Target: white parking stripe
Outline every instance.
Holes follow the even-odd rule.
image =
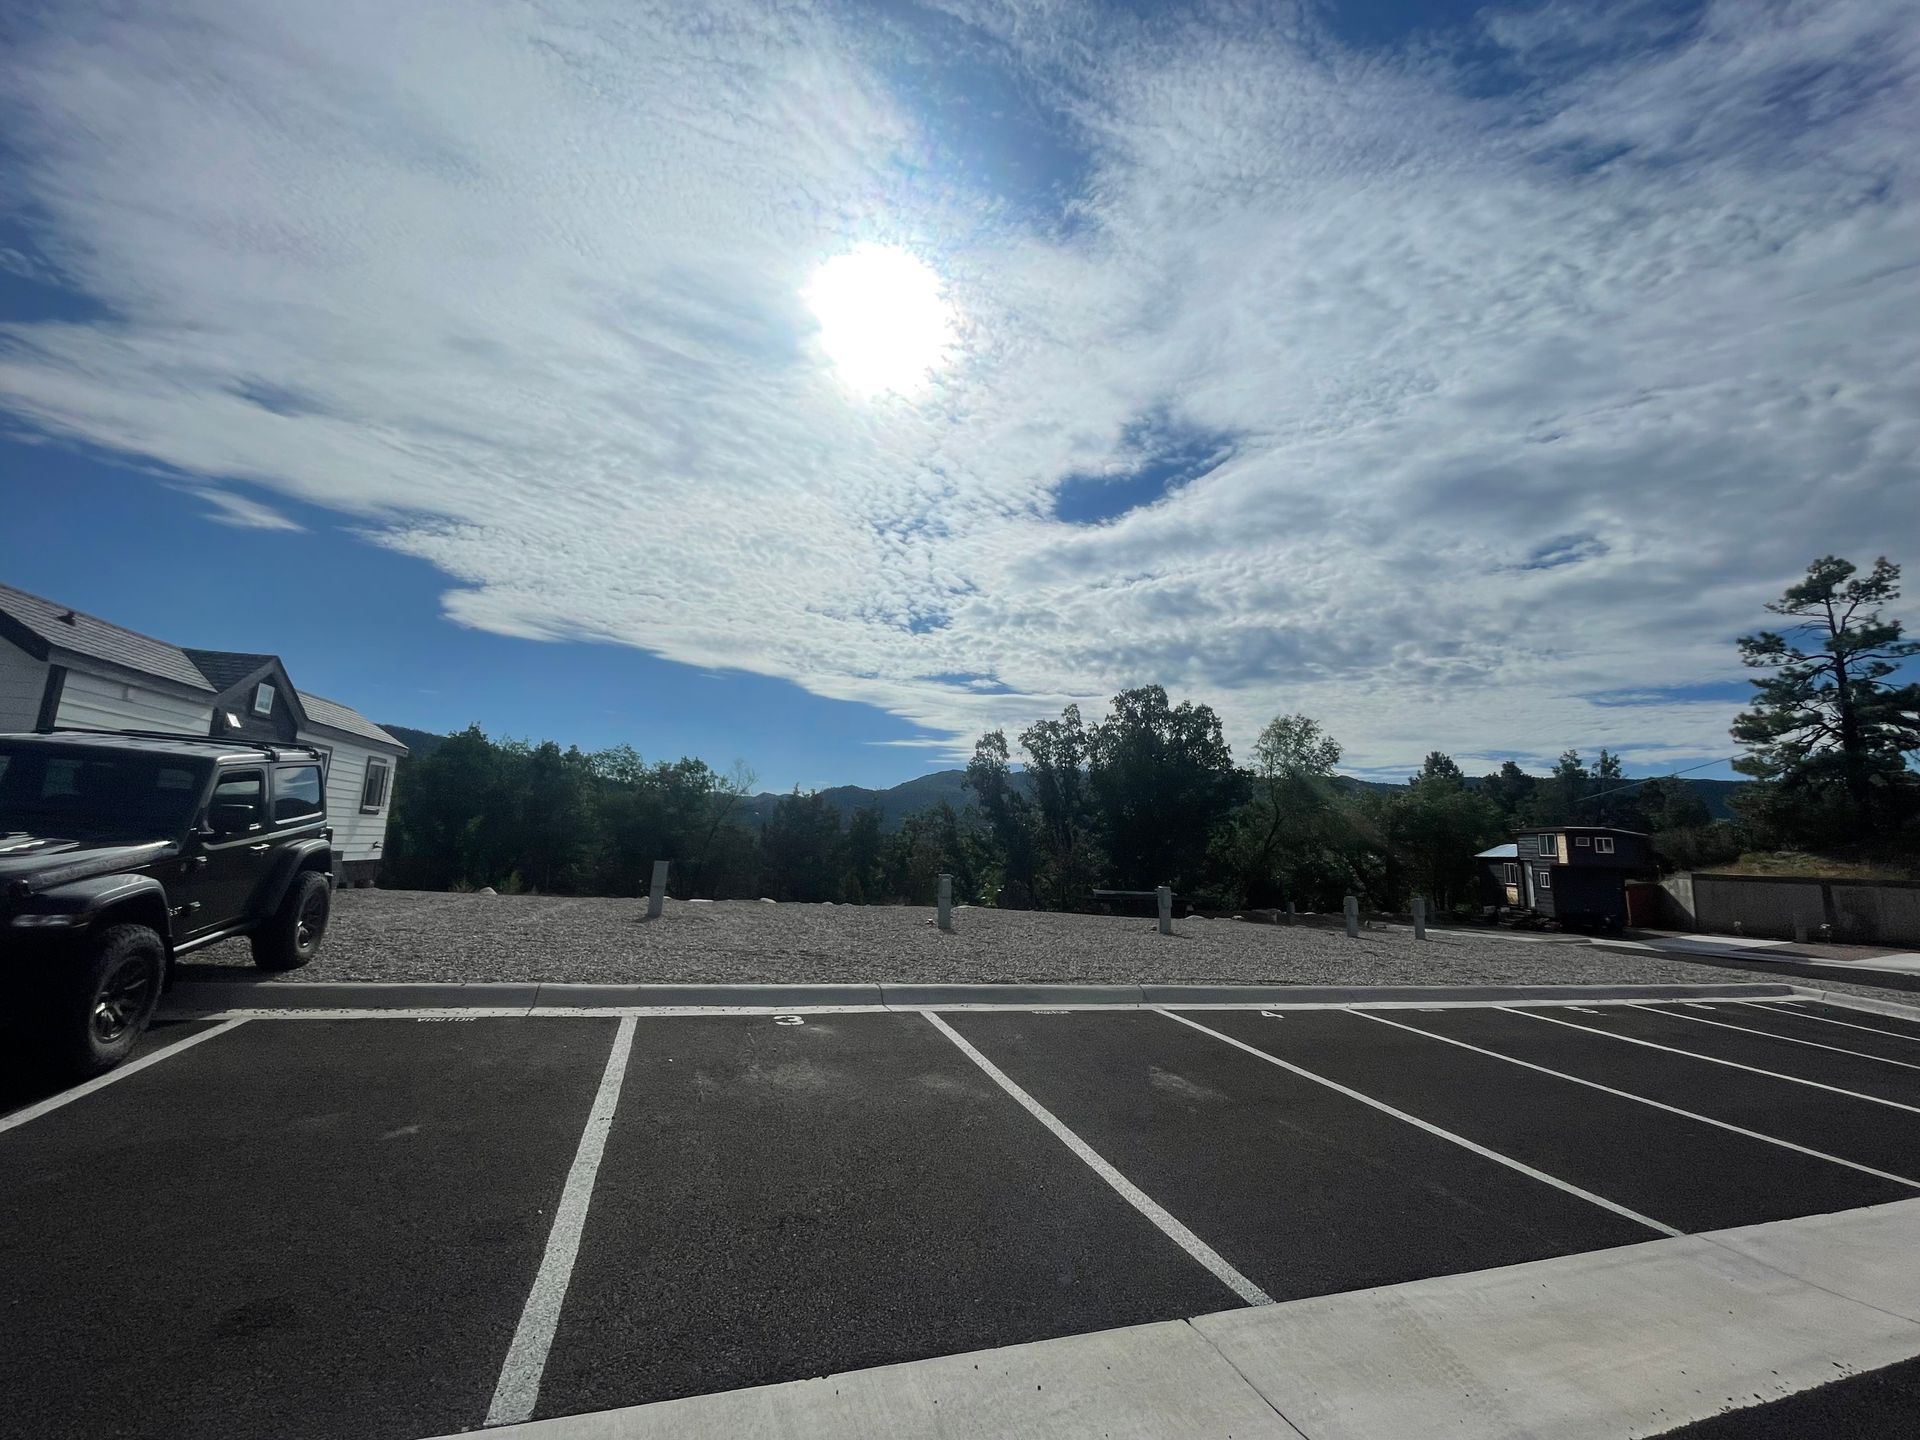
[[[1652,1099],[1447,1036],[1387,1018],[1376,1012],[1354,1010],[1357,1015],[1523,1068],[1561,1079],[1721,1129],[1920,1190],[1920,1180],[1898,1175]]]
[[[181,1052],[231,1030],[244,1023],[244,1018],[233,1018],[167,1046],[152,1051],[98,1077],[0,1118],[0,1133],[15,1128],[124,1079]]]
[[[1732,1002],[1764,1009],[1774,1009],[1806,1019],[1920,1043],[1920,1033],[1886,1029],[1849,1022],[1841,1021],[1800,1008],[1798,1002],[1750,1001]]]
[[[1920,1107],[1870,1095],[1817,1081],[1638,1038],[1554,1018],[1535,1011],[1510,1010],[1506,1007],[1493,1007],[1507,1013],[1524,1014],[1533,1019],[1636,1045],[1672,1053],[1747,1072],[1775,1078],[1871,1103],[1920,1114]]]
[[[1309,1081],[1325,1087],[1462,1148],[1667,1236],[1681,1236],[1684,1232],[1456,1134],[1388,1104],[1172,1011],[1160,1010],[1165,1017],[1188,1026]]]
[[[1898,1061],[1886,1057],[1812,1041],[1771,1031],[1762,1030],[1690,1014],[1680,1014],[1651,1005],[1631,1007],[1657,1014],[1668,1014],[1691,1022],[1726,1028],[1775,1040],[1812,1047],[1910,1069],[1920,1070],[1920,1063]]]
[[[993,1081],[1040,1122],[1132,1206],[1250,1305],[1271,1305],[1273,1299],[1156,1202],[1152,1200],[934,1012],[925,1011],[925,1018],[948,1038]]]
[[[532,1414],[577,1255],[596,1176],[620,1096],[637,1023],[634,1017],[621,1018],[606,1066],[563,1189],[543,1258],[511,1343],[485,1421],[488,1426],[526,1421]]]

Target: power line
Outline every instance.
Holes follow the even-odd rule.
[[[1646,777],[1580,798],[1572,803],[1579,804],[1638,787],[1655,780],[1677,778],[1701,769],[1723,763],[1729,763],[1737,757],[1721,757],[1665,775]]]

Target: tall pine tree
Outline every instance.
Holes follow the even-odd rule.
[[[1904,639],[1901,622],[1884,617],[1881,608],[1899,597],[1900,568],[1882,556],[1864,577],[1848,561],[1830,555],[1812,562],[1805,577],[1765,608],[1795,621],[1781,632],[1763,631],[1738,640],[1745,665],[1774,672],[1752,682],[1757,691],[1752,708],[1735,720],[1731,733],[1749,752],[1734,762],[1738,770],[1791,791],[1842,790],[1857,822],[1870,825],[1879,812],[1894,813],[1896,800],[1908,801],[1917,781],[1905,758],[1920,748],[1920,684],[1888,684],[1901,662],[1920,653],[1920,642]]]

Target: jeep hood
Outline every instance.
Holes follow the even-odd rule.
[[[179,853],[179,842],[161,837],[138,839],[118,837],[108,840],[30,833],[0,828],[0,895],[39,892],[69,882],[118,871],[138,869]]]

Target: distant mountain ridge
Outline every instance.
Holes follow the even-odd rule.
[[[883,832],[895,831],[906,817],[944,801],[961,811],[974,800],[963,769],[953,769],[931,773],[886,789],[846,786],[832,787],[819,792],[844,820],[856,810],[870,805],[881,809]],[[1732,819],[1729,800],[1746,782],[1719,780],[1684,779],[1705,803],[1713,820]],[[745,800],[744,811],[758,825],[763,825],[782,795],[764,791]],[[1403,791],[1406,784],[1341,776],[1340,781],[1346,785],[1380,791]],[[1025,772],[1015,771],[1012,780],[1023,788],[1029,784]],[[1477,787],[1481,777],[1468,777],[1468,787]]]
[[[962,811],[974,800],[962,768],[932,772],[884,789],[848,785],[826,788],[819,793],[844,821],[860,808],[875,807],[881,811],[883,832],[896,831],[907,817],[945,802]],[[1714,820],[1731,820],[1730,798],[1748,782],[1705,779],[1685,779],[1685,783],[1701,796]],[[384,724],[383,728],[407,745],[415,758],[431,755],[448,737],[405,726]],[[783,795],[777,792],[762,792],[745,798],[740,811],[756,826],[763,826]],[[1402,783],[1340,777],[1348,785],[1383,791],[1405,789]],[[1023,788],[1030,784],[1024,772],[1015,770],[1012,781]],[[1478,786],[1481,777],[1468,777],[1468,786]]]

